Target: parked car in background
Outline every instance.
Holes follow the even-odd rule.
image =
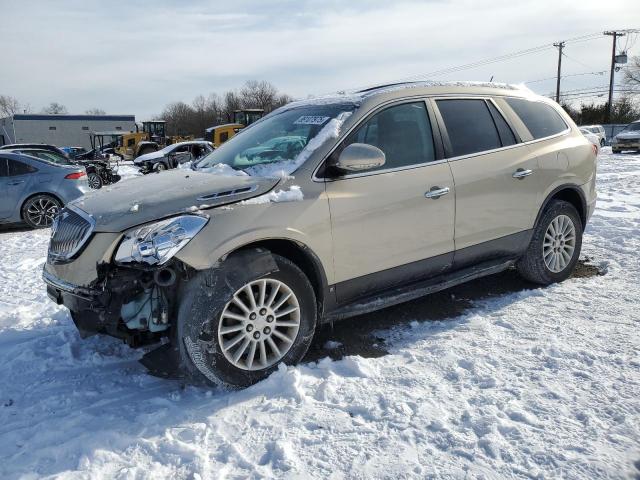
[[[175,168],[180,164],[191,161],[196,161],[208,154],[214,150],[213,143],[206,141],[189,141],[172,144],[160,150],[139,156],[134,159],[134,164],[139,168],[142,173],[149,173],[153,171],[161,171]]]
[[[601,140],[597,135],[593,133],[589,130],[583,127],[579,127],[580,132],[593,144],[595,151],[596,154],[598,154],[600,150],[601,146]]]
[[[7,150],[22,149],[27,148],[48,150],[63,156],[67,158],[70,158],[67,152],[54,145],[49,144],[27,143],[21,144],[9,144],[0,146],[0,150]]]
[[[62,150],[72,159],[77,159],[75,158],[86,156],[89,151],[84,147],[61,147],[61,151]]]
[[[98,189],[105,185],[113,184],[120,180],[120,176],[115,173],[110,163],[107,159],[97,159],[85,160],[81,159],[81,155],[74,159],[70,159],[55,151],[31,148],[20,148],[7,151],[28,155],[62,165],[75,165],[83,167],[87,175],[87,179],[89,186],[93,189]]]
[[[582,126],[578,128],[584,129],[597,136],[599,140],[598,142],[600,147],[604,147],[606,143],[606,133],[604,127],[600,125],[590,125],[586,126]]]
[[[145,356],[143,364],[158,372],[174,369],[191,381],[244,387],[270,375],[281,363],[294,364],[303,358],[319,325],[377,310],[513,267],[528,281],[545,285],[568,279],[579,259],[583,230],[595,207],[596,156],[593,147],[558,104],[524,89],[504,85],[415,83],[382,86],[322,99],[294,102],[275,111],[235,136],[200,162],[204,171],[171,171],[148,178],[130,179],[127,188],[96,192],[64,209],[51,240],[43,275],[51,299],[68,307],[83,337],[100,332],[120,338],[132,346],[162,345]],[[284,137],[305,142],[303,151],[290,158],[263,158],[255,147],[271,150]]]
[[[619,153],[625,150],[633,150],[640,151],[640,119],[631,123],[614,137],[611,143],[613,153]]]
[[[17,153],[0,150],[0,223],[13,223],[24,222],[34,228],[50,227],[54,218],[60,209],[69,202],[80,197],[89,190],[86,173],[83,168],[76,165],[57,163]]]

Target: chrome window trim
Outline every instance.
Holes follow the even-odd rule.
[[[525,142],[521,142],[516,144],[507,146],[485,151],[454,157],[447,158],[447,161],[456,161],[474,157],[480,156],[514,148],[520,147],[524,145],[528,145],[562,136],[570,133],[571,129],[567,128],[568,129],[558,133],[551,136],[546,137]]]
[[[87,221],[90,225],[85,234],[74,249],[68,253],[63,255],[48,252],[48,258],[54,263],[62,263],[67,262],[83,248],[89,238],[94,232],[96,224],[95,219],[90,215],[79,208],[72,205],[66,205],[65,208],[72,211]],[[52,232],[51,238],[52,238],[55,232]]]
[[[481,156],[536,143],[571,134],[571,128],[559,114],[559,116],[566,125],[566,129],[550,136],[524,141],[511,145],[460,156],[447,158],[404,167],[400,167],[346,175],[336,178],[317,178],[317,172],[338,147],[343,140],[354,130],[359,127],[368,115],[393,104],[408,103],[423,100],[426,104],[431,100],[435,101],[439,99],[449,100],[454,99],[482,99],[491,101],[513,131],[506,115],[494,99],[498,97],[502,98],[529,99],[524,97],[509,95],[465,94],[463,95],[453,93],[449,94],[425,95],[418,95],[389,100],[380,104],[375,107],[363,117],[362,121],[355,124],[339,138],[339,140],[323,158],[314,169],[312,176],[312,181],[318,183],[329,182],[380,174],[389,173],[428,166],[443,163],[449,161],[456,161]],[[543,103],[538,100],[528,100]]]

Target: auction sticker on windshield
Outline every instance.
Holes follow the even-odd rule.
[[[300,125],[321,125],[327,121],[331,117],[321,116],[302,116],[292,123]]]

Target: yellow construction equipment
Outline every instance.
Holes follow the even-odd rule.
[[[264,109],[242,109],[240,110],[234,110],[234,116],[233,123],[219,125],[208,128],[205,131],[204,139],[213,143],[216,148],[235,135],[242,129],[250,125],[264,116]]]
[[[125,132],[121,131],[99,132],[91,132],[91,141],[93,148],[98,148],[105,153],[113,153],[124,159],[133,159],[139,156],[156,151],[168,145],[179,142],[193,140],[195,136],[178,136],[166,137],[166,123],[164,120],[142,121],[142,132],[136,124],[136,131]]]

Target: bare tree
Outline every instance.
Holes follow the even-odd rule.
[[[635,56],[625,69],[624,76],[624,83],[630,86],[632,90],[635,91],[631,93],[640,93],[640,56]]]
[[[57,102],[51,102],[47,107],[43,108],[42,112],[46,114],[64,114],[68,113],[66,106],[63,105]]]
[[[267,81],[262,81],[250,80],[245,83],[240,92],[243,108],[260,108],[264,110],[268,113],[272,110],[278,94],[277,88]]]
[[[222,109],[223,115],[226,121],[231,122],[233,118],[234,111],[243,108],[243,103],[242,99],[238,93],[234,91],[228,91],[224,93],[223,101],[223,105]]]
[[[291,96],[280,92],[271,84],[265,81],[249,81],[239,90],[230,90],[220,96],[213,92],[207,97],[200,95],[196,96],[190,104],[183,102],[175,102],[166,106],[161,115],[167,123],[167,134],[172,135],[186,135],[191,134],[198,137],[203,136],[206,129],[210,127],[232,122],[234,117],[234,111],[246,108],[262,108],[267,113],[293,100]]]
[[[0,95],[0,117],[5,117],[12,116],[17,113],[20,113],[21,107],[19,102],[16,98],[6,95]]]
[[[85,114],[90,115],[105,115],[106,113],[105,111],[99,108],[92,108],[85,111]]]
[[[167,132],[168,135],[184,135],[192,133],[191,131],[192,127],[191,123],[194,113],[194,109],[189,105],[183,102],[175,102],[166,106],[161,115],[166,122]]]

